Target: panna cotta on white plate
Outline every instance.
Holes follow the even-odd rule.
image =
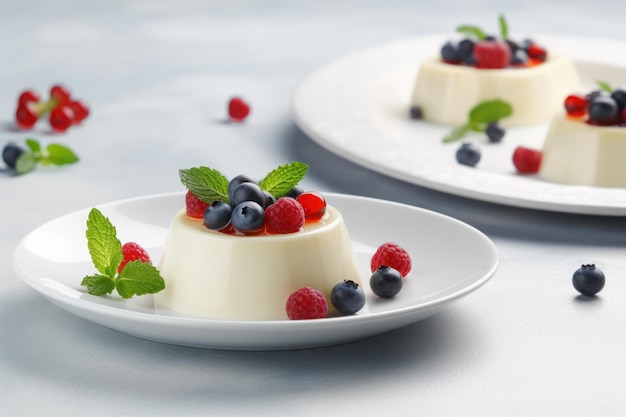
[[[207,230],[203,225],[202,221],[188,217],[184,209],[177,213],[173,218],[158,268],[165,281],[165,289],[155,295],[155,301],[166,308],[183,313],[204,318],[230,320],[286,320],[285,303],[291,293],[305,286],[313,287],[328,297],[334,285],[343,280],[350,280],[361,283],[355,264],[354,253],[345,223],[339,211],[328,205],[325,216],[319,221],[305,223],[303,230],[296,233],[272,235],[240,236]]]
[[[525,68],[485,69],[447,63],[438,58],[434,58],[421,62],[411,102],[412,106],[420,106],[425,120],[445,125],[460,126],[466,122],[471,109],[480,102],[497,98],[508,102],[513,108],[513,114],[501,122],[506,126],[518,126],[548,123],[557,111],[561,109],[563,97],[579,87],[579,79],[575,67],[569,58],[561,56],[549,57],[544,63]]]
[[[569,119],[566,115],[559,115],[554,117],[544,143],[542,160],[539,175],[542,179],[547,181],[566,184],[605,187],[626,187],[626,127],[612,126],[594,126],[578,120]]]

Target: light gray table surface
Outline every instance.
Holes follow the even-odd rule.
[[[15,177],[0,169],[0,416],[110,416],[331,415],[338,413],[356,415],[574,416],[626,414],[626,219],[539,211],[479,202],[412,185],[367,170],[323,149],[299,130],[291,119],[291,98],[298,84],[313,70],[351,52],[396,39],[449,31],[461,20],[489,27],[501,11],[526,32],[626,40],[623,22],[626,4],[621,2],[543,1],[295,1],[115,1],[85,2],[71,0],[60,2],[0,2],[0,143],[34,137],[44,142],[59,141],[75,149],[82,160],[75,165]],[[26,285],[11,268],[13,250],[24,235],[47,221],[76,210],[124,198],[183,190],[175,173],[183,166],[210,165],[230,174],[262,172],[294,159],[310,164],[306,188],[389,199],[451,215],[483,231],[497,244],[501,264],[491,282],[436,316],[395,331],[358,342],[326,348],[275,352],[239,352],[189,348],[157,343],[122,334],[64,312]],[[29,134],[11,128],[17,93],[30,86],[44,93],[54,82],[63,82],[94,111],[84,125],[59,135],[51,135],[43,124]],[[592,301],[583,301],[570,285],[572,272],[588,261],[600,265],[607,276],[607,287]],[[252,116],[242,125],[225,124],[225,102],[232,94],[242,94],[253,104]]]

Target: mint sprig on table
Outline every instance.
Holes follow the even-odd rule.
[[[29,138],[26,142],[28,149],[21,153],[15,163],[15,172],[18,174],[24,174],[32,171],[36,169],[38,163],[44,166],[55,165],[63,165],[75,163],[79,160],[78,156],[69,148],[63,145],[55,143],[48,144],[44,149],[37,140]]]
[[[512,114],[513,110],[511,105],[508,102],[498,99],[481,102],[470,110],[467,122],[462,126],[456,128],[449,134],[443,138],[443,143],[448,143],[460,140],[469,132],[484,132],[489,124],[508,117]]]
[[[165,288],[165,283],[158,270],[153,266],[138,260],[128,262],[118,275],[118,268],[123,260],[122,245],[116,234],[116,230],[108,218],[97,209],[93,207],[88,216],[86,233],[88,248],[93,263],[98,273],[86,276],[82,280],[81,285],[86,287],[89,294],[100,296],[108,294],[115,290],[124,298],[130,298],[134,295],[140,295],[156,293]]]
[[[230,202],[228,194],[228,187],[229,181],[223,174],[216,170],[205,166],[179,170],[179,176],[183,185],[201,200],[206,203],[210,204],[215,201]],[[292,162],[280,166],[268,173],[259,183],[261,189],[270,193],[277,198],[284,196],[303,179],[308,170],[308,166],[301,162]]]

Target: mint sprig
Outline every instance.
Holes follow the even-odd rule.
[[[613,92],[613,88],[612,87],[609,83],[604,81],[599,80],[595,82],[597,83],[597,85],[603,90],[609,93],[611,93]]]
[[[308,170],[308,166],[301,162],[293,162],[279,166],[270,172],[259,182],[259,186],[264,190],[272,194],[274,197],[279,198],[284,196],[304,178]]]
[[[35,139],[30,138],[26,140],[27,149],[17,158],[15,165],[15,172],[19,175],[34,171],[39,163],[43,166],[57,165],[57,166],[75,163],[79,160],[78,156],[69,148],[63,145],[55,143],[48,144],[45,148]]]
[[[457,32],[472,36],[479,40],[485,40],[487,37],[486,33],[480,28],[476,26],[470,25],[461,25],[456,28]]]
[[[499,22],[500,32],[502,40],[506,40],[508,37],[509,32],[508,30],[508,26],[505,18],[504,15],[500,15],[498,20]]]
[[[509,103],[499,99],[483,101],[472,108],[469,113],[467,122],[463,125],[452,130],[452,132],[443,138],[443,143],[450,143],[462,139],[468,133],[472,131],[477,132],[484,132],[488,124],[509,117],[513,111],[512,107]]]
[[[229,180],[223,174],[216,170],[205,166],[200,166],[187,169],[179,169],[179,176],[183,185],[201,200],[209,205],[215,201],[230,202],[228,191]],[[292,162],[280,166],[268,173],[258,184],[261,189],[270,193],[276,198],[283,197],[304,178],[308,170],[308,166],[301,162]]]
[[[100,296],[110,294],[114,289],[124,298],[130,298],[134,295],[140,295],[156,293],[165,288],[165,283],[158,270],[153,266],[138,260],[128,262],[119,275],[117,271],[123,260],[122,245],[116,235],[116,230],[108,218],[103,215],[98,209],[92,208],[88,216],[86,236],[88,249],[94,266],[99,273],[85,276],[80,284],[86,287],[89,294]]]

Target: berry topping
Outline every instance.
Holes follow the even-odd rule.
[[[411,259],[407,251],[395,243],[387,242],[378,247],[371,259],[370,268],[372,272],[373,272],[382,265],[386,265],[395,269],[404,277],[410,272],[412,264]]]
[[[298,185],[296,185],[287,192],[286,195],[287,197],[296,198],[297,198],[297,196],[304,192],[304,190],[302,186]]]
[[[456,64],[461,62],[461,57],[460,57],[458,45],[449,41],[445,43],[441,49],[442,60],[447,63],[451,63]]]
[[[490,143],[500,143],[505,135],[506,131],[498,122],[492,122],[487,125],[485,132],[488,138]]]
[[[303,287],[292,293],[288,298],[286,302],[286,311],[287,315],[290,320],[300,320],[325,318],[328,313],[328,304],[323,294],[319,291],[309,287]]]
[[[533,60],[541,62],[545,62],[547,58],[547,52],[545,48],[539,45],[532,43],[528,46],[526,53],[527,51],[528,58],[532,59]]]
[[[602,290],[605,284],[605,276],[603,272],[593,264],[587,264],[582,266],[573,273],[572,282],[575,289],[583,295],[592,296],[596,294]]]
[[[269,206],[265,211],[265,216],[266,226],[268,233],[281,234],[295,233],[301,230],[305,221],[305,211],[300,203],[292,198],[287,197],[283,197],[278,199],[275,203]]]
[[[588,106],[588,122],[592,124],[603,125],[612,125],[617,124],[618,119],[619,109],[617,102],[612,97],[601,95],[592,99]]]
[[[216,201],[207,206],[204,212],[203,219],[205,227],[212,230],[221,230],[230,225],[231,222],[232,208],[230,204],[219,201]]]
[[[229,100],[228,106],[228,113],[231,121],[240,122],[244,121],[250,112],[250,108],[249,104],[245,102],[242,98],[238,97],[234,97]]]
[[[369,281],[371,290],[378,296],[384,298],[390,298],[399,293],[403,285],[403,278],[399,271],[386,265],[382,265],[376,269],[371,276]]]
[[[122,274],[121,273],[128,262],[138,260],[145,263],[151,264],[151,260],[149,255],[145,249],[138,244],[133,242],[126,242],[122,247],[123,260],[118,269],[118,274]]]
[[[477,145],[467,142],[461,145],[456,152],[455,156],[458,163],[468,166],[472,167],[476,166],[479,161],[481,157],[481,152]]]
[[[521,146],[518,146],[514,151],[512,159],[515,167],[519,173],[526,174],[533,174],[538,172],[541,164],[542,156],[542,152],[538,150],[533,149]]]
[[[253,201],[257,203],[262,206],[265,206],[266,196],[262,189],[256,183],[250,182],[243,182],[233,189],[231,200],[231,204],[234,206],[246,201]]]
[[[363,291],[358,284],[351,280],[345,280],[337,284],[332,289],[330,297],[331,303],[340,313],[348,315],[353,314],[362,309],[365,304],[365,296]]]
[[[228,187],[227,190],[229,198],[231,201],[233,198],[233,193],[235,188],[241,184],[245,182],[249,182],[252,183],[257,184],[256,180],[249,176],[244,174],[240,174],[231,179],[228,183]]]
[[[198,219],[203,219],[205,211],[209,204],[201,200],[194,194],[191,191],[187,191],[185,198],[186,206],[186,210],[187,216]]]
[[[509,65],[511,58],[511,54],[509,46],[506,42],[490,41],[484,41],[476,44],[474,48],[474,54],[476,61],[476,67],[484,69],[500,69],[505,68]]]
[[[25,149],[18,145],[14,143],[8,143],[3,149],[2,154],[2,158],[6,165],[11,169],[15,169],[17,160],[25,151]]]
[[[302,206],[304,210],[306,221],[316,221],[322,218],[326,212],[326,208],[327,204],[324,198],[320,193],[314,192],[304,192],[297,196],[297,200]]]
[[[234,207],[231,217],[232,226],[238,232],[246,234],[253,234],[261,231],[264,226],[265,214],[263,208],[259,203],[252,201],[244,201]]]
[[[569,95],[565,100],[564,104],[567,115],[573,117],[581,117],[586,115],[587,111],[587,101],[585,97],[580,95]]]

